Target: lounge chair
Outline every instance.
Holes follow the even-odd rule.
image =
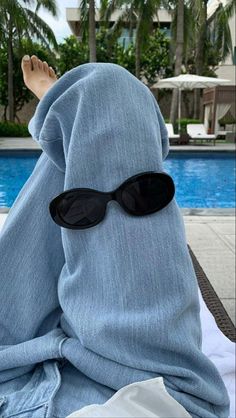
[[[165,124],[168,132],[168,136],[170,141],[176,140],[175,143],[177,140],[177,143],[180,138],[180,135],[178,134],[174,134],[173,125],[171,123],[167,123]]]
[[[197,139],[201,139],[201,144],[203,139],[212,140],[213,140],[213,144],[215,145],[215,143],[216,135],[211,134],[207,134],[207,133],[203,124],[187,124],[187,132],[191,139],[194,139],[194,142],[195,144]]]
[[[225,309],[222,303],[198,261],[189,244],[187,244],[188,249],[190,254],[200,290],[203,298],[209,310],[213,315],[218,327],[222,332],[225,336],[233,342],[236,342],[236,330],[234,325],[231,319]]]

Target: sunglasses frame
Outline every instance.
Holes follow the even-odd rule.
[[[125,212],[133,216],[145,216],[149,214],[154,213],[162,209],[168,205],[173,198],[175,193],[175,186],[173,180],[171,176],[164,172],[147,171],[139,173],[127,179],[115,189],[111,191],[105,192],[89,188],[77,188],[69,189],[56,196],[49,204],[49,209],[52,219],[60,226],[64,227],[68,229],[86,229],[95,226],[103,220],[105,216],[107,208],[107,203],[112,200],[118,202]],[[140,212],[141,213],[135,213],[129,209],[124,205],[121,197],[123,191],[128,184],[132,183],[141,177],[145,177],[151,174],[160,177],[164,180],[167,186],[168,197],[158,209],[153,209],[148,211],[144,214]],[[84,191],[99,195],[99,199],[104,202],[104,213],[102,217],[97,220],[93,223],[87,226],[85,225],[81,226],[73,225],[68,224],[62,219],[57,211],[57,205],[66,194],[73,192],[77,192],[79,191],[84,192]]]

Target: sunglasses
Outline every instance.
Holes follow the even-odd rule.
[[[129,214],[135,216],[144,216],[158,211],[167,206],[172,199],[175,193],[175,187],[172,179],[167,173],[161,172],[149,171],[137,174],[125,180],[119,187],[112,191],[108,192],[104,192],[88,188],[76,188],[65,191],[53,199],[49,205],[49,211],[54,222],[60,226],[71,229],[83,229],[92,227],[96,225],[104,219],[106,211],[107,203],[112,200],[117,201],[124,210]]]

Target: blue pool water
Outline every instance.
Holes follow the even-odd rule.
[[[176,191],[176,199],[180,207],[185,208],[231,208],[235,207],[235,160],[234,153],[226,152],[201,152],[170,152],[167,158],[164,162],[164,170],[171,175],[175,183]],[[29,153],[21,155],[12,154],[7,156],[3,154],[0,155],[0,207],[11,207],[20,190],[32,172],[35,165],[39,157],[40,153]]]

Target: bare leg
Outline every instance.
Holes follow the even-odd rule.
[[[40,100],[43,96],[54,83],[58,79],[52,67],[49,67],[46,61],[42,62],[37,56],[33,55],[30,57],[29,55],[25,55],[22,59],[21,66],[23,74],[23,78],[26,86],[27,86]]]

